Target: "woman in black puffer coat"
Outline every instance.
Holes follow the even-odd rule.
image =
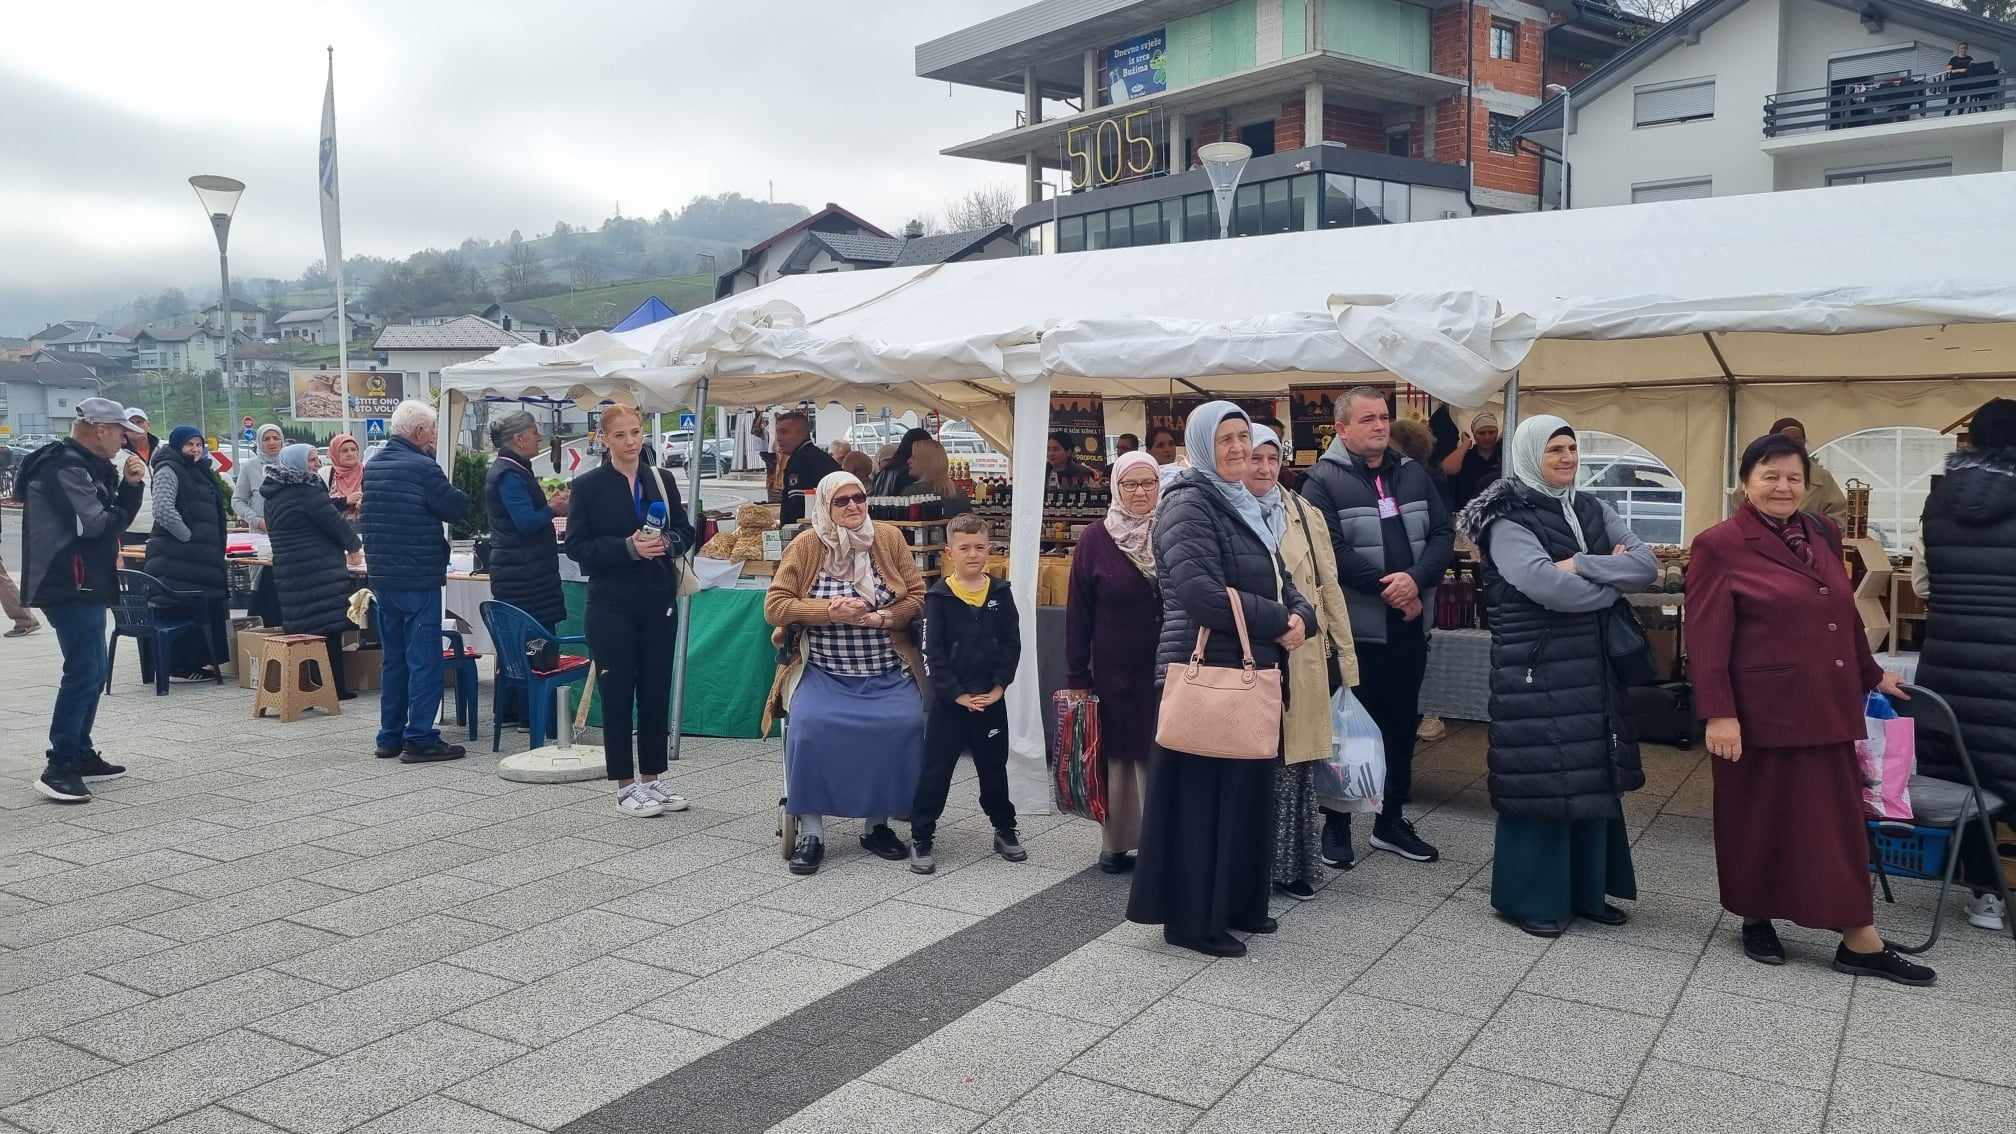
[[[346,560],[359,553],[362,544],[338,511],[326,485],[315,475],[316,455],[311,445],[295,444],[284,447],[268,471],[260,488],[285,632],[323,635],[327,640],[331,671],[328,677],[343,701],[356,696],[344,684],[341,634],[352,627],[346,615],[353,583]]]
[[[1158,688],[1170,667],[1187,664],[1200,627],[1210,628],[1205,663],[1236,668],[1243,663],[1227,587],[1239,600],[1257,667],[1277,669],[1316,624],[1314,609],[1295,589],[1278,560],[1282,516],[1269,516],[1244,483],[1251,452],[1249,421],[1235,405],[1219,400],[1197,408],[1188,418],[1186,438],[1193,467],[1174,477],[1157,508],[1154,545],[1163,598],[1163,626],[1157,653]],[[1140,849],[1127,912],[1130,921],[1163,925],[1166,942],[1212,956],[1241,956],[1247,947],[1227,930],[1271,934],[1277,925],[1268,915],[1274,821],[1274,778],[1280,759],[1221,759],[1158,746],[1152,749]]]
[[[228,584],[226,566],[224,505],[201,434],[191,425],[180,425],[172,431],[168,443],[154,448],[150,462],[152,523],[143,570],[175,590],[201,593],[209,602],[195,614],[206,630],[205,638],[185,633],[175,638],[168,663],[170,673],[179,676],[197,675],[226,651],[224,626],[227,615]]]
[[[1981,786],[2004,799],[2002,818],[2016,822],[2016,678],[2016,540],[2016,401],[1997,398],[1979,408],[1969,422],[1969,446],[1952,454],[1923,511],[1922,535],[1930,582],[1926,636],[1915,680],[1951,703]],[[2008,914],[1993,886],[1999,866],[1975,824],[1962,833],[1960,875],[1974,891],[1968,906],[1969,921],[1984,929],[1999,930]],[[1935,732],[1919,734],[1920,772],[1942,779],[1965,782],[1958,758]]]
[[[1492,901],[1499,913],[1536,937],[1560,936],[1572,916],[1614,926],[1627,919],[1605,896],[1635,900],[1636,889],[1619,794],[1644,786],[1637,746],[1625,720],[1623,691],[1613,673],[1604,636],[1605,619],[1633,616],[1615,609],[1622,594],[1649,588],[1657,573],[1656,558],[1605,502],[1575,491],[1579,457],[1574,431],[1559,417],[1540,415],[1521,421],[1508,447],[1508,476],[1487,486],[1462,512],[1457,523],[1484,554],[1484,584],[1493,635],[1488,764],[1491,799],[1498,815]]]

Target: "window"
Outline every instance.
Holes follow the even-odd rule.
[[[1122,248],[1131,246],[1132,223],[1130,210],[1125,207],[1113,210],[1106,214],[1108,237],[1106,247],[1113,248]]]
[[[1644,86],[1634,89],[1634,125],[1640,127],[1678,123],[1713,118],[1714,112],[1715,79],[1710,78]]]
[[[1233,234],[1237,236],[1252,236],[1262,232],[1261,190],[1259,185],[1241,185],[1236,192],[1233,212],[1234,218]]]
[[[1218,219],[1214,214],[1214,199],[1210,193],[1190,195],[1184,199],[1183,208],[1184,223],[1183,240],[1190,241],[1215,239],[1219,235]]]
[[[1398,182],[1385,182],[1383,189],[1383,215],[1386,223],[1405,223],[1410,219],[1409,210],[1409,184]]]
[[[1387,131],[1386,137],[1386,151],[1390,156],[1411,157],[1411,127],[1403,127]]]
[[[1107,225],[1107,215],[1103,213],[1095,213],[1085,216],[1086,241],[1084,246],[1089,250],[1102,250],[1109,247]]]
[[[1137,247],[1160,243],[1162,239],[1162,228],[1159,203],[1153,202],[1132,207],[1132,244]]]
[[[1830,186],[1878,183],[1950,176],[1952,172],[1951,160],[1906,165],[1826,173],[1825,185]]]
[[[1317,187],[1318,177],[1312,174],[1296,177],[1290,183],[1290,207],[1292,228],[1296,231],[1314,231],[1323,226],[1318,204]]]
[[[1636,184],[1632,188],[1632,203],[1649,203],[1678,200],[1705,198],[1712,196],[1712,178],[1707,178]]]
[[[1262,184],[1262,231],[1266,233],[1279,233],[1292,231],[1289,201],[1289,185],[1287,180],[1274,180]]]
[[[1354,178],[1348,175],[1328,174],[1324,178],[1323,203],[1323,226],[1327,228],[1350,227],[1353,222],[1353,211],[1355,207],[1355,189]]]
[[[1509,154],[1516,152],[1516,143],[1513,133],[1513,128],[1517,120],[1515,116],[1495,113],[1490,113],[1488,117],[1487,130],[1487,144],[1489,149],[1494,152]]]
[[[1680,544],[1683,540],[1685,487],[1660,458],[1625,437],[1594,430],[1577,430],[1580,458],[1577,487],[1608,502],[1641,540],[1649,544]]]
[[[1518,25],[1510,20],[1493,19],[1490,26],[1489,37],[1489,55],[1491,59],[1508,60],[1518,60]]]
[[[1919,533],[1921,513],[1930,489],[1930,478],[1942,470],[1945,457],[1954,450],[1955,438],[1928,429],[1911,427],[1879,427],[1854,433],[1813,450],[1813,457],[1827,466],[1845,491],[1851,479],[1871,485],[1870,533],[1891,551],[1905,550]]]

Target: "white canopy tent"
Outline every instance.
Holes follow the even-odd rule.
[[[1509,416],[1543,407],[1585,427],[1638,436],[1689,485],[1724,482],[1736,429],[1789,403],[1811,416],[1843,413],[1839,398],[1811,396],[1849,382],[1857,399],[1885,400],[1949,420],[1992,394],[2016,389],[2016,172],[1797,192],[1401,225],[912,268],[790,277],[624,335],[593,335],[560,347],[517,346],[443,372],[444,437],[465,397],[532,395],[629,401],[651,410],[709,398],[731,405],[772,404],[875,387],[888,399],[966,418],[1011,447],[1017,481],[1040,480],[1051,392],[1095,392],[1119,398],[1195,392],[1284,394],[1291,383],[1336,382],[1338,374],[1397,377],[1457,406],[1477,406],[1506,386]],[[1011,751],[1041,765],[1043,740],[1033,649],[1011,694]],[[1017,494],[1010,547],[1037,548],[1041,500]],[[1720,516],[1719,492],[1689,493],[1688,531]],[[1012,584],[1034,594],[1035,555],[1013,558]],[[1024,641],[1035,642],[1034,606],[1024,605]]]

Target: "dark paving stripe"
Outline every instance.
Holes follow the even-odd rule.
[[[972,1011],[983,1003],[1121,924],[1129,878],[1105,875],[1094,866],[888,966],[563,1127],[563,1134],[736,1134],[762,1132]]]

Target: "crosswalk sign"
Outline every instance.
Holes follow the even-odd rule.
[[[384,441],[387,434],[386,419],[366,419],[365,424],[368,442]]]
[[[678,413],[678,429],[692,431],[697,426],[697,414],[690,411]]]

